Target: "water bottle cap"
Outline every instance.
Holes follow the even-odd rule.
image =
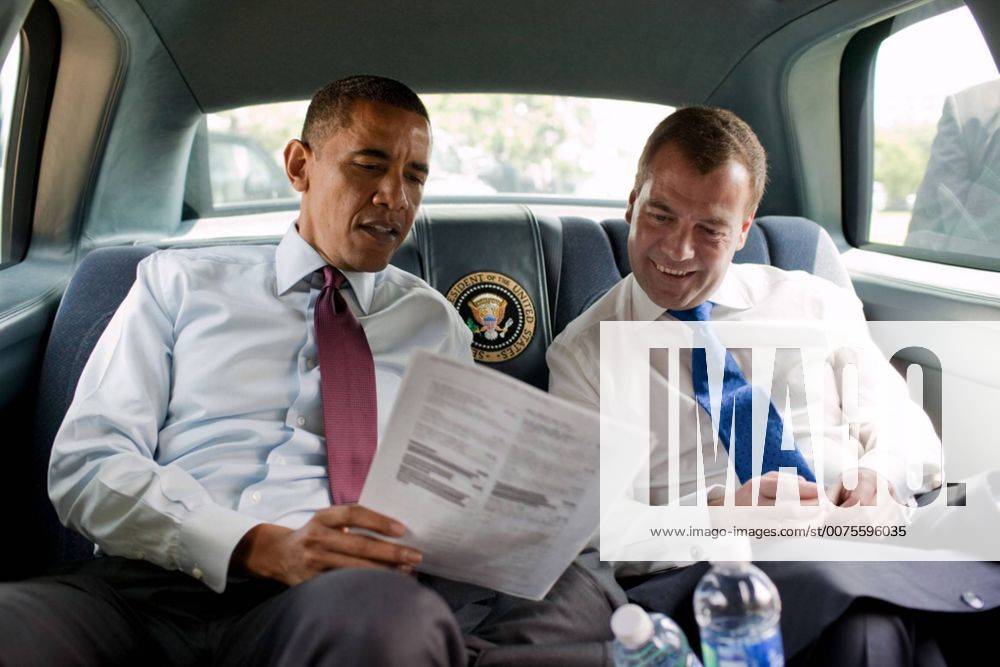
[[[611,620],[611,629],[616,638],[625,648],[632,649],[638,648],[650,640],[654,632],[653,623],[646,611],[636,604],[627,604],[618,608],[613,614]]]

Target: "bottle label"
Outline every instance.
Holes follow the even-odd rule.
[[[708,638],[702,638],[702,650],[704,667],[783,667],[784,662],[782,638],[779,627],[775,627],[755,641],[731,641],[722,637]]]

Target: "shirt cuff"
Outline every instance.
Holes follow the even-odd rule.
[[[231,556],[238,543],[248,531],[263,521],[215,504],[209,503],[192,511],[180,527],[180,558],[178,564],[179,569],[201,581],[214,591],[220,593],[225,590]]]

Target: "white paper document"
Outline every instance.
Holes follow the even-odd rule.
[[[358,503],[402,522],[409,530],[399,542],[420,550],[424,555],[421,571],[531,599],[541,599],[599,527],[599,415],[552,396],[497,371],[422,352],[415,356],[404,378],[384,437],[379,446]]]

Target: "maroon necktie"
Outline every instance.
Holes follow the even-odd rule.
[[[315,307],[314,319],[319,362],[329,481],[334,505],[353,503],[358,500],[376,449],[377,435],[377,400],[373,357],[364,330],[349,308],[339,290],[347,280],[338,269],[327,265],[323,270],[324,284]]]

